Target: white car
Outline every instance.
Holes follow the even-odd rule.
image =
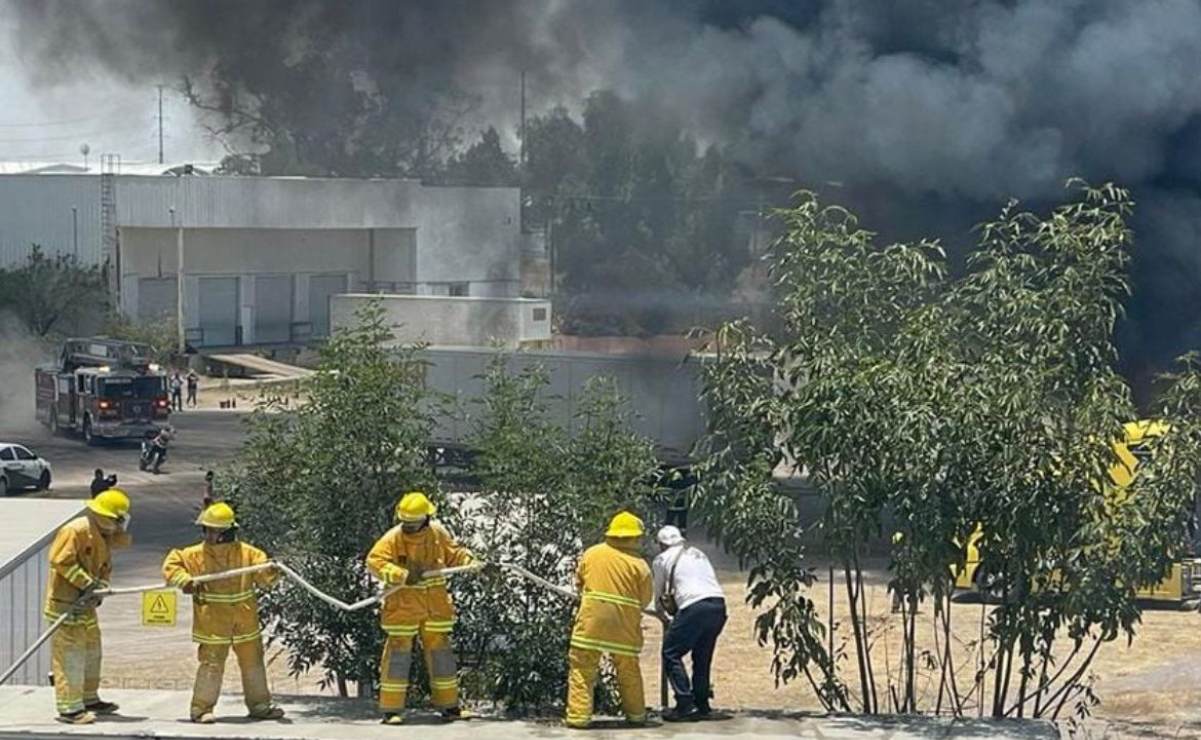
[[[6,496],[9,492],[26,488],[34,488],[38,490],[46,490],[51,486],[52,470],[49,463],[22,445],[12,443],[0,442],[0,497]]]

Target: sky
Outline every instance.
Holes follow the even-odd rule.
[[[11,42],[21,30],[7,4],[0,3],[0,162],[23,161],[48,161],[84,164],[80,148],[85,143],[90,147],[89,166],[98,166],[100,153],[118,153],[123,162],[154,162],[158,154],[157,119],[158,92],[154,84],[127,84],[101,72],[81,73],[73,83],[53,86],[38,86],[32,81],[38,60],[21,56],[17,44]],[[225,151],[221,145],[213,140],[184,99],[171,88],[177,80],[163,79],[164,155],[165,162],[218,161]]]

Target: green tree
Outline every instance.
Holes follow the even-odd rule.
[[[90,321],[93,317],[106,315],[110,305],[106,268],[84,265],[73,255],[60,254],[52,258],[45,255],[40,246],[34,243],[25,262],[17,267],[0,271],[0,309],[8,308],[17,316],[32,334],[42,338],[53,332],[70,333],[91,329]]]
[[[880,245],[845,209],[823,206],[809,193],[780,214],[785,232],[769,257],[784,328],[770,337],[737,323],[719,332],[719,357],[707,367],[706,393],[712,412],[699,500],[722,539],[751,564],[751,599],[772,596],[758,622],[761,640],[772,642],[779,681],[805,675],[828,708],[922,710],[917,675],[927,671],[938,686],[932,709],[965,713],[973,696],[989,696],[974,707],[998,715],[1057,716],[1070,700],[1084,712],[1095,699],[1084,676],[1100,645],[1121,635],[1133,638],[1139,614],[1134,591],[1163,577],[1175,556],[1198,476],[1196,364],[1185,363],[1154,415],[1173,425],[1118,504],[1105,475],[1115,459],[1111,443],[1136,416],[1128,390],[1116,372],[1112,333],[1126,291],[1129,197],[1119,187],[1079,188],[1077,198],[1042,217],[1011,205],[979,229],[980,241],[960,278],[952,279],[938,243]],[[776,515],[778,537],[806,529],[793,503],[771,480],[780,462],[801,466],[825,502],[820,531],[839,569],[853,638],[857,697],[847,685],[832,636],[814,617],[814,604],[805,591],[814,575],[763,550],[754,535]],[[951,624],[952,566],[964,564],[964,546],[979,525],[982,585],[1000,598],[987,621],[971,687],[961,686]],[[901,596],[903,649],[899,667],[880,669],[866,603],[862,559],[871,544],[891,540],[891,588]],[[916,640],[917,604],[931,598],[940,629],[941,647],[922,654]],[[728,514],[740,506],[750,524]]]
[[[622,508],[632,510],[653,523],[657,510],[652,481],[656,465],[651,442],[630,431],[631,414],[611,380],[597,378],[585,390],[576,422],[579,432],[573,437],[550,417],[549,374],[539,366],[514,372],[509,369],[510,356],[498,354],[483,377],[484,388],[471,445],[479,452],[472,470],[481,487],[479,496],[461,504],[468,513],[460,523],[470,543],[489,560],[516,564],[573,590],[576,564],[584,548],[599,541],[609,517]],[[499,702],[515,712],[539,711],[561,703],[566,691],[566,657],[575,603],[505,572],[455,583],[460,618],[455,641],[469,664],[479,667],[465,685],[471,694]]]
[[[446,167],[445,172],[440,179],[448,184],[472,186],[511,187],[518,185],[518,174],[516,162],[502,147],[499,134],[494,127],[489,127],[481,133],[480,139],[465,150],[451,158]]]
[[[438,403],[424,388],[424,365],[417,355],[417,347],[386,348],[392,337],[381,308],[373,303],[358,311],[359,326],[335,334],[321,351],[317,372],[303,383],[301,394],[306,400],[299,408],[285,404],[282,398],[265,398],[250,419],[248,439],[228,475],[222,476],[248,538],[274,556],[285,560],[319,588],[351,603],[374,594],[378,590],[363,561],[372,543],[393,524],[393,507],[404,490],[423,490],[441,501],[438,485],[426,460],[426,449]],[[295,675],[317,668],[345,696],[351,682],[358,682],[360,694],[369,695],[378,674],[378,661],[383,639],[376,614],[371,609],[350,614],[326,606],[286,580],[261,602],[264,619],[274,624],[275,639],[289,648],[289,668]]]
[[[736,228],[740,211],[753,207],[747,186],[715,146],[702,152],[679,119],[645,102],[629,102],[610,92],[600,90],[587,98],[579,123],[560,107],[533,119],[527,127],[525,179],[527,225],[549,225],[567,330],[579,333],[651,333],[688,328],[696,323],[697,309],[726,301],[740,272],[749,264],[750,255]]]
[[[178,331],[178,323],[175,316],[164,316],[157,320],[142,321],[133,319],[115,312],[110,316],[103,329],[105,334],[114,338],[140,343],[150,348],[151,355],[156,362],[164,366],[175,366],[182,363],[183,357],[179,354]]]

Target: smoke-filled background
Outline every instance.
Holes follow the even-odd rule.
[[[1201,4],[1195,0],[729,0],[699,0],[352,2],[283,1],[61,2],[17,2],[16,46],[40,85],[52,88],[83,69],[101,68],[123,84],[187,81],[186,88],[232,150],[258,153],[256,172],[429,176],[488,164],[503,183],[508,160],[484,155],[517,148],[520,76],[524,71],[532,127],[527,137],[527,187],[538,196],[537,167],[581,173],[545,186],[556,219],[578,207],[588,216],[562,225],[581,244],[611,215],[610,255],[640,238],[619,229],[622,213],[603,212],[614,197],[657,203],[729,201],[734,216],[762,198],[764,181],[819,188],[858,211],[887,238],[932,234],[956,248],[971,242],[968,228],[1013,195],[1042,205],[1058,197],[1068,176],[1115,181],[1133,189],[1137,200],[1135,290],[1121,337],[1127,369],[1138,380],[1199,343],[1201,323]],[[704,256],[686,251],[655,256],[652,284],[634,285],[628,299],[643,301],[659,282],[671,296],[734,290],[719,278],[743,267],[734,253],[709,246],[719,267],[706,274],[686,274]],[[734,239],[735,228],[677,209],[674,226],[638,230],[686,242],[717,232]],[[619,126],[644,145],[693,151],[657,163],[636,145],[606,149],[605,127]],[[597,287],[588,281],[616,260],[568,256],[581,295]],[[693,175],[668,195],[638,195],[638,184],[674,176],[681,161]],[[470,135],[495,125],[496,139],[462,163]],[[574,141],[589,153],[586,163],[569,161]]]

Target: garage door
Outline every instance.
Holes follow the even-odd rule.
[[[238,278],[199,278],[199,313],[203,344],[207,346],[226,346],[236,344],[239,307]]]
[[[254,339],[256,343],[288,342],[291,338],[292,307],[293,297],[291,276],[257,276],[255,280],[255,332]]]
[[[165,318],[172,319],[176,316],[177,308],[177,291],[175,278],[141,278],[138,283],[137,304],[137,316],[142,322],[159,321]]]
[[[330,296],[346,292],[346,275],[315,275],[310,278],[309,301],[313,337],[324,337],[329,335],[330,325],[329,315],[330,307]]]

